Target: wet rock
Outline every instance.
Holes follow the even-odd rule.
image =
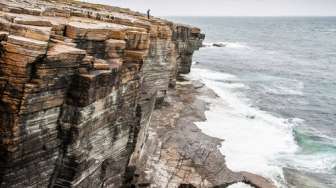
[[[257,117],[254,115],[247,115],[246,117],[249,119],[255,119]]]
[[[247,172],[241,172],[241,173],[244,178],[244,183],[245,183],[257,188],[276,188],[276,186],[269,180],[261,176],[257,175]]]
[[[222,43],[214,43],[213,46],[216,47],[226,47],[226,44]]]
[[[192,83],[195,89],[199,89],[205,86],[205,84],[199,81],[193,81]]]

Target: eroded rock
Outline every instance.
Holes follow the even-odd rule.
[[[10,0],[0,0],[0,114],[0,187],[118,187],[122,185],[126,168],[137,143],[143,142],[142,135],[146,134],[152,112],[157,101],[165,99],[169,85],[174,86],[178,72],[186,72],[190,69],[192,53],[199,48],[204,37],[197,28],[175,24],[158,18],[147,19],[145,15],[125,9],[76,1]]]

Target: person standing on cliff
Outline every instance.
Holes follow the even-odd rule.
[[[148,9],[147,12],[147,18],[150,19],[150,11],[152,10]]]

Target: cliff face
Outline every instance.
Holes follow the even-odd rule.
[[[199,48],[204,37],[197,28],[177,24],[156,18],[147,19],[142,14],[114,7],[67,1],[42,1],[0,0],[0,38],[1,42],[0,75],[0,187],[120,187],[131,156],[136,156],[135,147],[139,152],[143,144],[154,106],[160,106],[167,93],[168,87],[174,87],[178,73],[189,73],[193,51]]]

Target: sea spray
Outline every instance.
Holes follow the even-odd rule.
[[[234,75],[194,68],[189,78],[203,81],[208,87],[212,89],[218,94],[220,98],[212,99],[206,99],[211,105],[210,110],[206,112],[207,122],[198,122],[197,124],[205,133],[225,140],[221,148],[222,153],[226,156],[228,167],[235,171],[247,171],[262,175],[271,179],[279,184],[283,182],[283,174],[280,160],[281,156],[285,156],[296,152],[298,148],[292,133],[293,125],[284,119],[270,114],[253,107],[248,102],[248,98],[244,97],[240,91],[247,88],[244,84],[240,83],[238,78]]]

